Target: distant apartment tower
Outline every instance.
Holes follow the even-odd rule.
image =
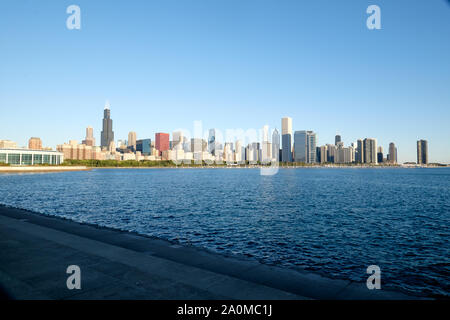
[[[340,135],[336,135],[335,138],[335,143],[336,147],[341,141],[342,143],[341,136]]]
[[[336,161],[337,150],[336,145],[332,144],[328,144],[326,145],[327,149],[327,162],[331,163],[335,163]]]
[[[421,140],[417,141],[417,164],[428,164],[428,144],[427,140]]]
[[[376,139],[372,138],[364,138],[363,143],[364,163],[372,164],[376,164],[377,162],[377,143]]]
[[[134,151],[136,151],[137,137],[136,132],[131,131],[131,132],[128,133],[128,136],[127,147],[131,148]]]
[[[392,141],[389,145],[389,152],[387,158],[388,162],[395,164],[398,162],[397,157],[397,148],[396,148],[394,143]]]
[[[291,162],[293,161],[292,150],[292,118],[288,117],[284,117],[283,119],[282,117],[282,162]]]
[[[86,135],[85,140],[82,141],[82,144],[85,144],[87,146],[95,146],[95,139],[93,135],[93,128],[90,126],[89,125],[86,129]]]
[[[0,140],[0,149],[4,149],[13,148],[11,149],[17,148],[17,143],[13,141],[9,140]]]
[[[243,163],[243,162],[245,159],[245,151],[242,150],[245,148],[243,148],[240,140],[236,140],[235,145],[235,161],[238,163]]]
[[[247,154],[247,159],[245,159],[251,162],[251,163],[255,163],[259,161],[261,161],[261,156],[260,143],[256,142],[255,142],[248,144],[246,152]]]
[[[308,163],[316,163],[317,158],[316,153],[316,148],[317,140],[316,133],[315,133],[312,131],[308,131],[307,152],[307,159]]]
[[[277,163],[280,159],[279,158],[280,150],[280,137],[279,133],[277,129],[274,129],[273,133],[272,134],[272,157]]]
[[[357,141],[357,145],[355,155],[356,159],[355,159],[357,163],[364,163],[364,144],[362,139],[358,139]]]
[[[328,161],[327,156],[327,147],[325,144],[324,146],[316,147],[316,158],[318,163],[325,163]]]
[[[101,132],[101,147],[108,148],[109,148],[112,141],[114,141],[114,133],[112,129],[112,120],[110,117],[110,107],[108,103],[105,105],[104,112],[103,125],[103,129]]]
[[[42,150],[42,142],[40,138],[36,137],[31,137],[29,140],[28,145],[28,149],[35,150]]]
[[[383,150],[382,146],[379,146],[377,149],[377,161],[378,163],[382,163],[383,161]]]
[[[339,141],[337,146],[334,146],[335,150],[334,153],[335,151],[334,163],[338,163],[340,164],[347,163],[351,163],[355,161],[355,151],[353,146],[345,147],[343,146],[343,142],[341,141],[340,143]]]
[[[165,151],[169,150],[169,134],[167,133],[156,133],[155,136],[155,147],[157,151],[158,149],[159,155],[161,155],[163,151]]]
[[[206,140],[199,138],[191,138],[190,143],[190,149],[189,147],[190,152],[206,152],[207,150],[207,144]]]

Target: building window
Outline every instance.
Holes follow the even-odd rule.
[[[33,157],[34,157],[33,159],[33,163],[36,164],[42,164],[42,154],[34,154]]]
[[[6,154],[4,153],[0,153],[0,163],[6,163]]]
[[[46,164],[50,164],[50,155],[43,155],[43,163]]]
[[[20,164],[25,165],[31,165],[32,163],[32,155],[30,154],[22,154],[22,163]]]
[[[8,162],[9,164],[18,165],[20,164],[20,154],[9,154],[8,157]]]

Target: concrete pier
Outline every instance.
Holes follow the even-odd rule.
[[[166,241],[120,231],[83,224],[59,218],[46,216],[0,205],[0,284],[5,294],[14,299],[252,299],[415,299],[402,293],[383,290],[368,290],[365,284],[327,278],[314,274],[264,265],[254,261],[238,258],[224,256],[191,247],[180,246]],[[81,270],[81,289],[68,290],[65,282],[69,276],[66,272],[68,265],[78,265]]]

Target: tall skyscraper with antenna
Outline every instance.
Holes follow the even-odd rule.
[[[104,112],[103,125],[103,129],[101,133],[101,147],[104,147],[109,148],[111,142],[114,141],[114,133],[112,129],[112,120],[110,117],[110,106],[108,100],[105,105]]]

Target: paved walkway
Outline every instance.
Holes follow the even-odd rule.
[[[21,210],[0,206],[0,284],[11,297],[19,299],[405,299],[409,297],[399,293],[382,290],[369,290],[362,284],[324,278],[315,274],[305,273],[268,266],[255,262],[243,259],[225,257],[194,248],[175,245],[168,242],[119,231],[82,224],[54,217],[48,217]],[[81,269],[81,290],[68,290],[66,284],[67,277],[66,270],[68,265],[78,265]]]

